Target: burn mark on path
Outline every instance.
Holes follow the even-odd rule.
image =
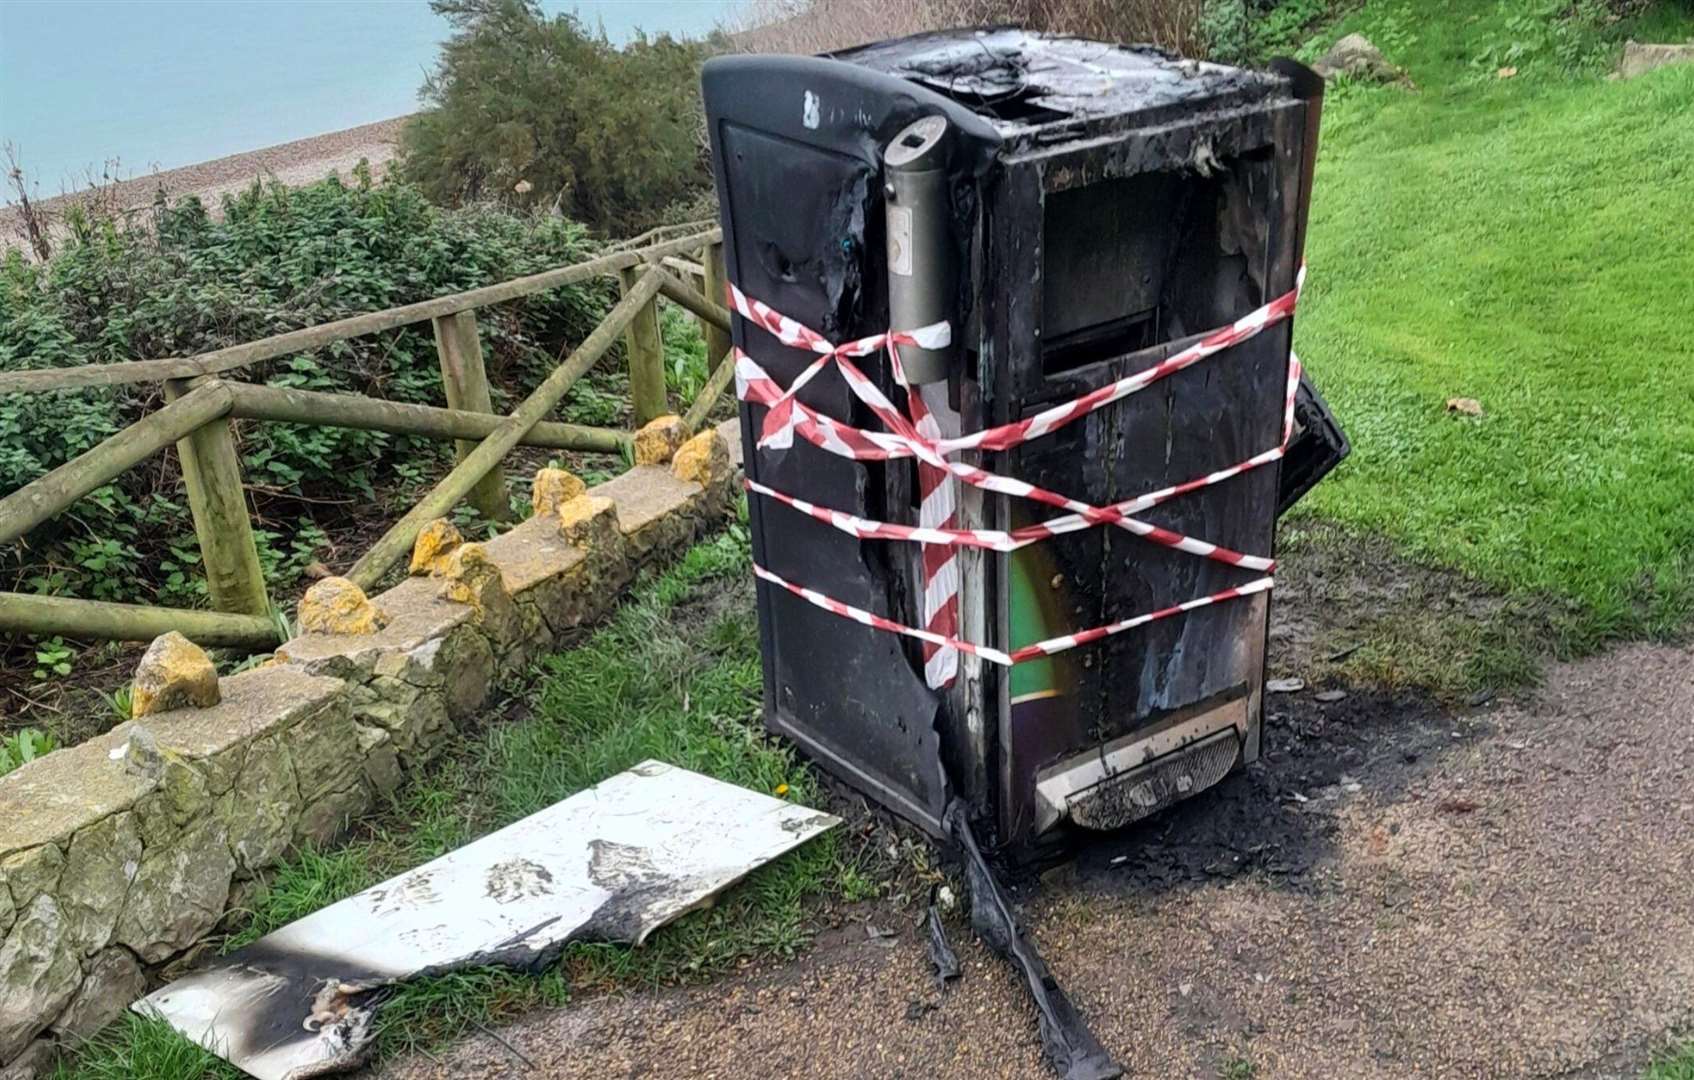
[[[1339,826],[1335,812],[1345,800],[1367,794],[1378,801],[1396,802],[1456,744],[1452,735],[1456,722],[1476,733],[1476,721],[1456,721],[1422,692],[1355,690],[1339,702],[1319,703],[1309,694],[1273,698],[1267,708],[1263,758],[1212,788],[1130,829],[1093,840],[1079,851],[1076,865],[1079,878],[1097,887],[1135,891],[1154,891],[1217,878],[1259,875],[1298,890],[1318,887],[1312,873],[1334,857]]]

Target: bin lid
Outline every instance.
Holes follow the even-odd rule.
[[[1287,87],[1287,79],[1277,75],[1182,58],[1151,46],[1120,46],[1078,38],[1047,35],[1011,27],[924,33],[832,53],[833,58],[912,81],[970,108],[1005,134],[1053,126],[1068,127],[1111,118],[1137,123],[1156,122],[1165,111],[1224,107],[1257,101]]]

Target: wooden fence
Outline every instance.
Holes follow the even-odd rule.
[[[346,427],[455,441],[457,464],[360,558],[346,576],[368,590],[409,551],[421,527],[467,500],[492,519],[509,513],[501,460],[517,445],[614,453],[632,440],[631,432],[548,421],[544,419],[622,335],[628,356],[631,401],[637,426],[667,412],[664,364],[656,299],[661,294],[701,319],[712,375],[683,418],[690,433],[700,428],[732,378],[728,312],[714,300],[723,290],[721,231],[691,225],[673,239],[658,229],[592,260],[435,299],[343,319],[189,357],[0,373],[0,394],[55,392],[84,387],[145,382],[163,382],[166,404],[98,445],[0,500],[0,543],[11,543],[153,454],[176,444],[201,554],[212,610],[191,610],[0,592],[0,632],[142,641],[174,629],[203,644],[261,648],[277,645],[282,629],[273,616],[250,521],[231,421],[250,420]],[[616,275],[622,283],[622,298],[587,337],[507,416],[494,414],[475,320],[477,309],[603,276]],[[445,408],[253,384],[232,377],[247,365],[425,321],[432,322],[445,390]]]

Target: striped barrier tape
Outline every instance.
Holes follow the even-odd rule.
[[[1010,652],[908,626],[850,605],[808,588],[792,583],[755,563],[753,569],[758,578],[780,587],[820,608],[870,627],[911,637],[924,642],[972,654],[990,662],[1005,666],[1053,655],[1162,619],[1228,600],[1265,591],[1273,586],[1273,578],[1264,576],[1235,587],[1112,623],[1026,645]]]
[[[794,431],[822,449],[855,460],[885,460],[909,455],[944,470],[968,484],[991,492],[1022,497],[1072,512],[1025,528],[1012,535],[988,530],[908,532],[912,527],[866,520],[799,500],[789,504],[844,531],[857,532],[866,528],[880,539],[903,539],[921,543],[972,546],[1010,551],[1034,541],[1103,524],[1115,525],[1152,542],[1225,563],[1267,572],[1274,570],[1274,559],[1245,554],[1147,523],[1132,515],[1175,497],[1227,479],[1281,458],[1292,435],[1294,404],[1300,377],[1298,359],[1291,356],[1285,398],[1283,437],[1278,445],[1233,466],[1107,507],[1094,506],[1030,484],[962,463],[949,461],[904,436],[867,431],[831,419],[796,401]],[[759,405],[775,397],[777,386],[752,360],[737,350],[738,396]],[[862,372],[848,364],[842,368],[852,382],[865,379]],[[763,487],[751,489],[786,502],[793,498]],[[1008,536],[1024,542],[1006,542]]]
[[[1045,435],[1252,337],[1293,314],[1306,276],[1302,265],[1293,290],[1145,370],[1018,421],[966,435],[944,437],[921,393],[905,377],[898,346],[942,347],[950,341],[950,328],[943,322],[910,331],[889,331],[839,345],[727,285],[729,306],[786,345],[820,354],[785,390],[742,350],[735,349],[737,397],[768,408],[757,447],[778,449],[790,446],[795,433],[819,448],[859,462],[915,457],[919,471],[920,503],[918,527],[865,519],[746,480],[747,488],[860,538],[908,541],[924,545],[924,629],[905,626],[792,583],[755,564],[756,575],[826,610],[883,630],[923,641],[926,682],[932,687],[946,686],[956,675],[956,655],[963,651],[1006,666],[1065,650],[1169,616],[1271,588],[1271,577],[1139,616],[1005,652],[957,638],[958,547],[1009,552],[1050,537],[1109,523],[1163,546],[1268,574],[1275,560],[1239,552],[1147,523],[1132,515],[1186,493],[1215,484],[1281,458],[1293,438],[1295,401],[1301,370],[1298,358],[1290,354],[1280,443],[1232,466],[1103,508],[945,457],[963,450],[1004,451]],[[1067,510],[1065,515],[1010,531],[957,528],[955,481]],[[823,415],[795,398],[799,389],[832,363],[853,392],[890,431],[867,431]],[[885,350],[895,382],[906,393],[909,420],[853,362],[852,358]]]

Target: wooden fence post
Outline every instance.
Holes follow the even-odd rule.
[[[640,426],[668,412],[665,382],[665,367],[656,299],[649,299],[630,323],[625,337],[629,360],[630,394],[635,416],[635,426]],[[646,271],[635,267],[619,271],[623,292],[627,296]]]
[[[251,526],[231,423],[227,417],[212,419],[176,443],[212,604],[217,611],[256,615],[268,614],[270,604]],[[191,392],[185,380],[170,380],[164,385],[167,399],[174,401]]]
[[[705,269],[704,290],[706,299],[720,305],[727,305],[723,253],[723,245],[721,241],[706,245],[703,254],[703,264]],[[714,368],[731,346],[730,333],[708,320],[702,319],[701,324],[707,349],[707,368]]]
[[[451,409],[492,414],[493,408],[474,311],[469,309],[432,319],[447,404]],[[469,500],[483,516],[491,520],[507,521],[511,515],[503,468],[496,466],[478,483],[469,496]],[[479,440],[457,440],[456,445],[456,460],[461,462],[478,446]]]
[[[409,552],[418,533],[429,520],[443,515],[467,495],[481,477],[563,400],[572,385],[604,355],[637,312],[650,306],[666,274],[656,267],[648,270],[561,365],[555,369],[479,444],[476,450],[446,475],[363,555],[345,576],[369,591],[389,568]]]

